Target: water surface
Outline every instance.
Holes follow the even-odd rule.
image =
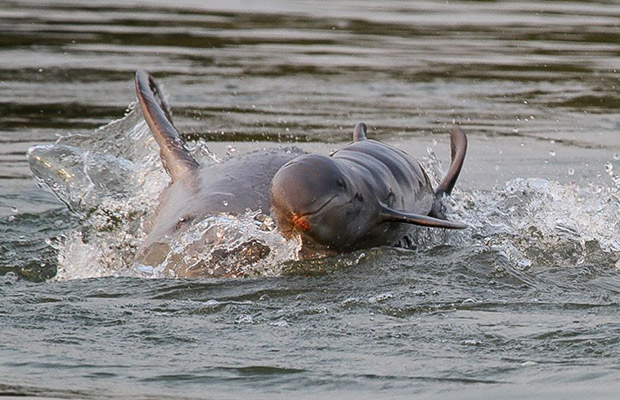
[[[619,376],[620,210],[619,74],[620,10],[614,2],[406,2],[324,1],[318,2],[164,1],[8,0],[0,5],[0,377],[1,395],[70,398],[328,398],[516,398],[617,397]],[[374,249],[313,263],[275,262],[261,277],[225,280],[175,280],[113,275],[133,246],[121,222],[111,227],[95,213],[74,212],[35,184],[25,154],[32,145],[54,143],[59,134],[121,158],[146,160],[136,164],[149,180],[148,202],[165,183],[154,149],[96,135],[95,129],[121,117],[134,100],[132,76],[141,67],[160,78],[170,96],[177,126],[188,140],[201,140],[220,156],[293,143],[309,151],[327,153],[350,141],[353,126],[361,120],[369,124],[371,137],[399,146],[420,160],[434,176],[448,161],[447,126],[458,122],[469,134],[470,149],[452,206],[452,217],[471,224],[467,232],[444,234],[421,231],[416,250]],[[140,134],[139,127],[126,121],[114,135]],[[104,207],[125,216],[130,207],[121,201]],[[93,171],[118,164],[97,157]],[[127,182],[115,186],[123,192],[135,187]]]

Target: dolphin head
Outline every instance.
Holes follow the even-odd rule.
[[[298,157],[290,161],[281,168],[273,178],[270,191],[272,208],[272,213],[282,234],[288,238],[300,234],[304,245],[333,250],[343,250],[356,241],[360,235],[367,231],[368,217],[364,205],[364,201],[356,184],[331,157],[313,154]]]

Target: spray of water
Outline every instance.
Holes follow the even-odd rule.
[[[124,118],[113,122],[89,135],[64,135],[54,145],[36,146],[30,149],[28,155],[31,168],[39,185],[57,196],[80,220],[80,226],[49,243],[58,251],[58,272],[55,279],[66,279],[122,275],[160,278],[170,277],[223,276],[228,277],[278,275],[280,271],[278,266],[287,260],[296,259],[300,244],[296,241],[285,241],[269,217],[257,212],[249,211],[242,215],[214,215],[197,222],[171,239],[168,257],[158,266],[133,265],[132,260],[138,246],[144,239],[160,194],[169,182],[168,176],[163,172],[157,147],[139,109],[132,106]],[[198,142],[190,145],[191,153],[204,164],[220,162],[204,143]]]
[[[468,223],[471,228],[464,232],[444,231],[429,231],[417,239],[426,245],[442,242],[446,244],[476,246],[493,249],[508,258],[515,266],[524,269],[534,266],[570,267],[597,260],[613,264],[620,269],[620,181],[610,162],[603,166],[611,179],[610,185],[593,184],[583,187],[573,184],[566,185],[540,178],[519,178],[509,181],[503,186],[488,192],[463,192],[455,189],[452,197],[444,200],[452,218]],[[435,154],[429,148],[429,157],[423,161],[434,180],[441,175],[441,166]]]
[[[284,241],[269,216],[249,211],[242,215],[217,214],[194,223],[171,239],[167,258],[158,266],[132,265],[133,254],[148,232],[152,210],[156,207],[158,196],[170,181],[160,165],[159,152],[138,108],[131,107],[127,115],[88,135],[65,135],[53,145],[33,147],[28,154],[31,168],[39,185],[53,193],[80,218],[80,226],[50,243],[58,252],[58,279],[97,277],[111,275],[124,275],[157,278],[211,276],[233,277],[250,276],[278,276],[285,265],[297,264],[300,241]],[[585,188],[541,179],[515,179],[490,192],[463,192],[456,189],[451,198],[444,199],[450,218],[468,223],[471,229],[456,231],[419,228],[404,243],[413,249],[426,250],[440,245],[492,249],[505,257],[518,268],[527,269],[535,265],[571,266],[597,259],[620,266],[620,182],[611,162],[603,166],[611,180],[609,185],[591,185]],[[430,148],[422,164],[436,184],[443,175],[441,163]],[[220,162],[202,142],[192,145],[191,152],[203,163]],[[366,258],[354,253],[326,261],[335,265],[356,264]]]

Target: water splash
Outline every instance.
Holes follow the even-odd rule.
[[[80,220],[80,227],[49,242],[58,252],[58,280],[116,275],[148,277],[243,276],[275,276],[299,269],[298,261],[299,241],[284,241],[269,217],[253,211],[237,216],[223,214],[210,216],[177,233],[171,240],[167,258],[157,266],[132,265],[133,255],[145,237],[159,196],[169,181],[160,164],[158,149],[138,109],[132,109],[124,118],[113,122],[89,135],[66,135],[50,146],[36,146],[29,151],[29,161],[38,183],[55,194]],[[611,185],[593,184],[582,187],[535,178],[511,180],[502,187],[487,192],[454,190],[452,197],[443,199],[449,218],[467,223],[471,228],[463,231],[417,228],[403,245],[422,251],[445,245],[481,249],[490,249],[508,259],[515,268],[526,269],[536,266],[567,267],[591,263],[620,266],[620,186],[612,164],[606,162],[603,167],[611,179]],[[337,269],[339,265],[358,265],[361,259],[354,254],[305,263],[317,270]],[[431,148],[422,163],[435,186],[444,174],[441,163]],[[193,154],[204,163],[220,162],[203,142],[191,146]]]
[[[42,188],[54,194],[74,212],[84,218],[100,206],[103,199],[131,199],[141,195],[153,198],[169,182],[167,177],[161,170],[157,147],[139,109],[130,106],[129,111],[124,118],[112,122],[89,135],[80,134],[76,135],[67,134],[59,138],[55,144],[35,146],[28,150],[28,160],[36,181]]]
[[[507,182],[504,187],[488,193],[458,193],[452,206],[453,212],[472,227],[471,244],[493,248],[508,258],[513,264],[522,269],[536,267],[569,267],[591,263],[611,264],[617,266],[620,258],[620,195],[617,187],[594,185],[583,188],[576,185],[565,185],[539,178],[519,178]],[[454,241],[464,241],[462,235]]]
[[[186,230],[172,238],[168,255],[158,267],[135,265],[133,271],[144,277],[237,277],[260,276],[279,276],[284,262],[297,259],[301,244],[300,240],[285,240],[276,228],[271,218],[258,212],[249,211],[244,214],[237,216],[222,213],[208,217],[201,221],[193,224]]]
[[[470,246],[492,249],[506,257],[516,268],[525,269],[533,266],[570,267],[591,263],[620,267],[620,183],[610,163],[605,163],[604,168],[611,179],[611,185],[590,183],[586,188],[573,184],[564,185],[557,182],[539,178],[519,178],[509,181],[503,186],[487,192],[474,191],[466,193],[455,188],[452,197],[442,199],[450,218],[464,222],[471,228],[464,231],[435,230],[420,228],[411,238],[412,247],[423,249],[443,244],[458,246]],[[443,173],[440,162],[432,149],[428,149],[428,157],[421,162],[436,185]]]
[[[54,145],[36,146],[28,151],[29,163],[38,184],[58,197],[80,219],[80,227],[48,242],[58,253],[58,271],[55,279],[67,279],[123,275],[160,278],[165,277],[222,276],[232,277],[265,275],[269,276],[278,275],[283,262],[296,258],[300,245],[297,241],[285,241],[269,217],[253,211],[237,216],[223,214],[211,216],[178,233],[171,239],[168,257],[158,266],[131,265],[135,251],[146,236],[159,195],[169,183],[169,178],[163,171],[157,147],[139,109],[132,106],[125,117],[111,123],[89,135],[64,135]],[[191,154],[205,164],[221,162],[202,141],[188,145]]]
[[[169,180],[159,166],[158,150],[139,109],[132,106],[124,118],[114,121],[90,134],[73,135],[69,134],[60,137],[54,145],[36,146],[28,150],[28,160],[36,181],[41,187],[53,193],[79,218],[80,224],[78,228],[50,241],[50,245],[58,251],[58,272],[56,278],[61,279],[107,276],[124,267],[133,257],[135,249],[145,236],[145,226],[156,203],[157,197]]]

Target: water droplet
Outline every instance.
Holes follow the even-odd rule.
[[[554,150],[550,150],[549,153],[550,156],[554,157],[556,156],[556,152]]]
[[[611,162],[606,162],[604,166],[606,172],[610,175],[614,174],[613,173],[613,166]]]
[[[613,158],[613,159],[617,161],[620,160],[620,153],[614,153]]]
[[[573,176],[575,174],[575,170],[573,168],[569,168],[568,170],[568,174],[569,176]]]
[[[229,205],[228,201],[225,200],[221,203],[226,207]]]

